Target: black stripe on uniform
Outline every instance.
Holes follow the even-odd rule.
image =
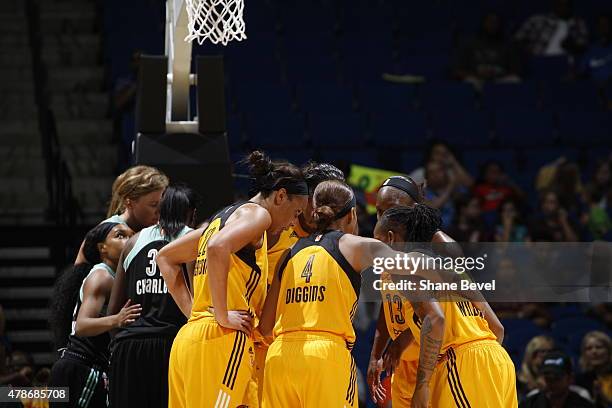
[[[466,396],[465,392],[461,383],[456,364],[456,355],[454,349],[450,348],[452,357],[452,365],[456,378],[458,387],[463,398],[468,408],[471,408],[469,401]]]
[[[237,331],[233,346],[231,355],[226,368],[225,374],[223,379],[223,383],[227,388],[233,389],[233,382],[235,382],[235,378],[237,370],[240,365],[240,361],[244,347],[245,339],[246,335],[242,331]],[[240,353],[240,359],[237,358]]]
[[[351,355],[351,365],[350,369],[351,373],[350,375],[348,387],[345,399],[350,404],[352,405],[354,400],[355,391],[356,379],[356,372],[354,359],[353,359]]]
[[[242,332],[239,332],[242,338],[242,345],[240,348],[240,353],[237,360],[237,364],[231,380],[231,384],[229,388],[233,390],[236,380],[239,368],[240,367],[244,351],[246,342],[246,334]]]
[[[252,269],[251,274],[248,281],[247,280],[245,298],[246,296],[247,303],[250,303],[251,298],[255,290],[256,289],[261,277],[261,272],[258,267],[257,269]]]
[[[356,310],[358,305],[358,301],[357,299],[354,303],[350,312],[350,318],[351,322],[352,322],[355,316]]]
[[[450,364],[451,363],[447,360],[446,364],[447,370],[447,378],[448,384],[452,394],[454,400],[457,407],[461,408],[465,408],[464,404],[459,402],[456,391],[455,390],[454,379],[451,379],[452,371]]]
[[[449,348],[448,352],[448,356],[449,360],[447,363],[447,367],[449,370],[449,375],[452,379],[455,384],[455,390],[457,397],[462,403],[462,407],[472,408],[467,398],[460,380],[456,363],[456,356],[455,352],[453,348]]]

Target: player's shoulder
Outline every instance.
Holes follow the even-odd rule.
[[[140,237],[142,231],[139,231],[129,238],[124,247],[123,252],[126,255],[130,253],[136,244]]]
[[[102,264],[98,264],[93,266],[85,280],[85,284],[84,288],[89,289],[93,291],[106,290],[112,287],[114,280],[114,276],[109,272],[108,268],[105,268]]]
[[[236,209],[230,217],[232,221],[241,218],[247,218],[254,223],[265,222],[271,223],[272,218],[268,210],[256,203],[250,202],[245,202],[245,203],[236,208]]]

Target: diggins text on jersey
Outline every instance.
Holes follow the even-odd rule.
[[[285,302],[286,304],[293,303],[297,303],[316,302],[314,301],[323,302],[325,299],[325,294],[326,286],[311,285],[313,286],[303,286],[292,288],[287,289]]]

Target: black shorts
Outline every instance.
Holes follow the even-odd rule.
[[[106,384],[107,380],[105,369],[98,365],[89,363],[82,359],[64,353],[63,357],[56,361],[51,370],[50,382],[49,386],[54,387],[69,387],[69,403],[49,403],[50,408],[56,407],[61,408],[72,407],[95,408],[106,408],[108,405],[108,397]]]
[[[173,337],[150,337],[146,338],[130,338],[119,340],[115,343],[112,353],[109,374],[109,396],[110,406],[114,408],[134,407],[163,408],[168,407],[168,368],[170,352],[172,347]]]

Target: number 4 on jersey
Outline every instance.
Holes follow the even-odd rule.
[[[305,266],[301,274],[301,277],[304,278],[306,283],[310,283],[311,278],[312,274],[312,267],[314,260],[315,255],[314,254],[309,257]]]

